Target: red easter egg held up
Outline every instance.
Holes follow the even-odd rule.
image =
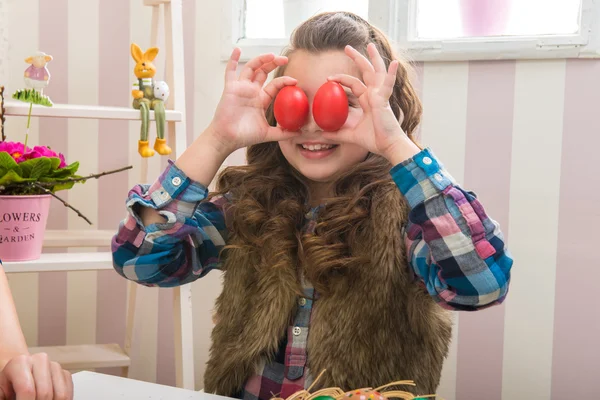
[[[315,122],[325,131],[338,131],[344,124],[348,116],[348,99],[346,93],[341,85],[336,82],[327,82],[320,87],[314,97],[312,110]]]
[[[304,91],[296,86],[286,86],[279,91],[274,102],[274,115],[278,124],[285,129],[291,131],[297,131],[304,125],[309,111],[309,104],[308,99]]]

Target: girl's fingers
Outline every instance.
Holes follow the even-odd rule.
[[[370,72],[374,72],[375,70],[373,66],[367,58],[366,58],[359,52],[351,46],[347,45],[345,48],[345,52],[357,65],[363,74],[363,75]]]
[[[400,63],[396,60],[391,62],[383,84],[382,90],[382,94],[386,99],[390,98],[393,92],[394,84],[395,86],[397,76],[396,76],[398,69]]]
[[[295,85],[297,83],[296,79],[287,76],[283,76],[274,79],[265,86],[263,90],[264,94],[263,101],[263,108],[266,109],[276,96],[277,94],[283,87]]]
[[[246,63],[246,64],[240,75],[240,80],[252,80],[255,74],[256,70],[263,66],[265,64],[269,63],[274,60],[275,56],[272,52],[268,54],[263,54],[259,56],[254,58]]]
[[[375,72],[380,73],[385,73],[386,71],[385,63],[384,62],[376,47],[374,43],[370,43],[367,47],[367,51],[370,57],[371,64],[373,65]]]
[[[352,144],[356,144],[352,130],[348,129],[341,129],[335,132],[328,132],[324,131],[320,133],[324,138],[333,142],[341,144],[347,143]]]
[[[359,98],[367,91],[367,87],[361,80],[356,77],[350,75],[342,74],[337,75],[329,76],[328,80],[331,81],[337,82],[344,86],[348,87],[357,98]]]
[[[366,112],[370,109],[367,97],[362,95],[367,91],[367,86],[359,79],[350,75],[335,75],[328,78],[329,81],[334,81],[339,83],[344,86],[351,88],[352,93],[358,100],[358,102],[363,111]]]
[[[263,65],[258,69],[257,69],[254,77],[254,81],[259,83],[261,86],[265,83],[269,73],[270,73],[278,67],[287,64],[288,58],[284,56],[276,56],[273,61]]]
[[[267,79],[268,75],[267,71],[266,73],[262,68],[259,68],[256,72],[253,79],[254,81],[262,86]]]
[[[277,142],[287,140],[299,135],[300,133],[297,132],[284,130],[277,126],[274,127],[270,126],[267,131],[264,142]]]
[[[232,81],[236,79],[236,74],[239,60],[241,53],[241,49],[236,47],[233,50],[225,70],[225,83]]]

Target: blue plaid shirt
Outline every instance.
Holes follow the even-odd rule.
[[[507,249],[498,224],[488,216],[475,194],[461,188],[429,149],[424,149],[412,158],[392,168],[390,174],[409,204],[409,220],[402,231],[406,245],[409,264],[421,284],[442,308],[454,310],[476,311],[501,303],[507,294],[513,261]],[[219,267],[219,252],[226,243],[228,235],[224,220],[223,207],[228,201],[222,197],[206,203],[207,188],[189,179],[172,161],[169,165],[153,185],[136,185],[130,192],[126,203],[128,212],[112,241],[114,268],[123,277],[147,286],[171,287],[192,282]],[[289,395],[309,385],[311,378],[306,368],[292,378],[288,373],[297,369],[285,354],[306,355],[306,340],[299,340],[308,332],[311,304],[306,313],[298,313],[299,321],[291,321],[288,335],[272,365],[265,365],[249,380],[245,390],[240,396],[248,399],[269,398],[278,393]],[[139,206],[155,208],[168,221],[143,227],[138,212]],[[306,231],[314,225],[318,212],[307,213]],[[294,328],[305,330],[302,335],[293,335]],[[312,291],[309,283],[305,282],[305,291]]]

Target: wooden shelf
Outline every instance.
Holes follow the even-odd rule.
[[[61,104],[55,104],[51,107],[47,107],[38,105],[33,105],[31,116],[37,117],[74,118],[91,119],[133,120],[141,120],[140,111],[132,108],[83,105]],[[29,104],[24,102],[16,101],[7,101],[5,107],[7,116],[28,116],[29,110]],[[173,121],[177,122],[182,121],[182,114],[180,111],[166,110],[165,116],[167,121]],[[154,111],[150,111],[150,120],[155,120]]]
[[[71,371],[110,367],[128,367],[130,364],[130,358],[118,344],[97,344],[95,345],[78,345],[62,346],[32,347],[28,349],[31,354],[42,353],[47,353],[50,359],[59,363],[63,369]]]
[[[116,230],[46,230],[44,236],[44,248],[76,247],[109,247],[111,243],[112,237],[116,234]]]
[[[172,1],[170,0],[144,0],[144,5],[149,6],[157,6],[165,3],[169,3]]]
[[[30,261],[15,262],[9,261],[3,261],[3,267],[6,273],[37,272],[64,271],[108,270],[113,269],[112,256],[111,252],[87,252],[85,253],[43,253],[39,259]]]

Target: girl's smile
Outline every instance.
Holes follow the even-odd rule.
[[[304,157],[308,159],[320,159],[325,158],[329,156],[334,153],[336,149],[339,145],[335,144],[328,143],[322,142],[311,142],[307,141],[297,145],[300,149],[300,154]]]

